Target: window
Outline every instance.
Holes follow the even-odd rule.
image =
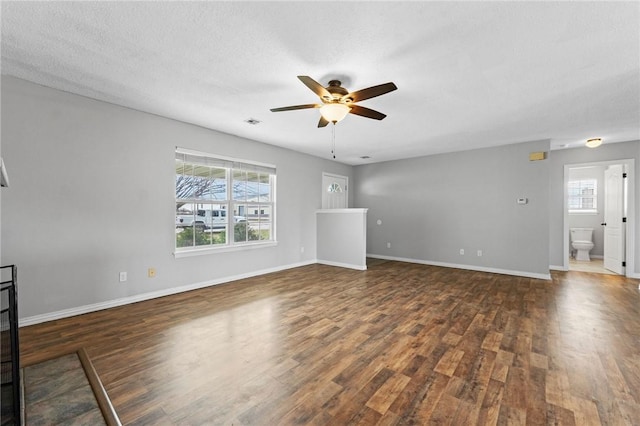
[[[569,213],[597,213],[597,179],[585,179],[583,180],[573,180],[568,182],[568,203]]]
[[[327,191],[331,193],[333,192],[337,193],[341,193],[342,191],[342,190],[341,186],[337,183],[333,182],[327,189]]]
[[[185,252],[197,250],[262,245],[275,242],[275,188],[276,170],[274,166],[223,157],[177,148],[175,155],[175,190],[176,212],[175,232],[176,238],[176,252]]]

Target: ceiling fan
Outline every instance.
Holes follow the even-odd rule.
[[[298,76],[298,79],[320,97],[322,104],[309,104],[290,106],[270,109],[273,112],[288,111],[301,109],[320,108],[321,117],[317,127],[324,127],[331,122],[335,124],[340,121],[349,113],[373,119],[380,120],[384,119],[386,115],[377,111],[354,104],[361,101],[385,94],[397,89],[396,85],[391,82],[371,87],[353,92],[348,92],[345,88],[341,87],[342,83],[338,80],[333,80],[329,81],[329,85],[325,87],[308,76]]]

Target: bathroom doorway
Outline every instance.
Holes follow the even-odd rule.
[[[564,181],[565,185],[564,239],[565,267],[570,270],[608,274],[626,275],[626,270],[632,270],[633,265],[627,262],[633,260],[633,245],[627,242],[632,241],[634,217],[632,193],[634,160],[612,161],[565,165]],[[585,243],[572,244],[571,234],[585,240],[591,239]],[[582,251],[578,251],[575,247],[580,247]]]

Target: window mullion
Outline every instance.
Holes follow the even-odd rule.
[[[226,199],[227,203],[227,225],[226,229],[227,237],[227,245],[234,245],[233,219],[234,215],[233,204],[233,169],[227,167],[226,171],[227,191]]]

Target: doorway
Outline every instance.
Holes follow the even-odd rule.
[[[565,199],[564,208],[564,269],[607,274],[627,275],[627,271],[633,271],[633,236],[634,212],[633,188],[634,160],[622,160],[565,165],[564,176]],[[576,260],[585,256],[579,256],[571,241],[571,229],[582,237],[591,234],[592,247],[589,253],[590,260]]]
[[[344,176],[327,173],[323,173],[322,178],[322,209],[341,209],[348,208],[348,177]]]

